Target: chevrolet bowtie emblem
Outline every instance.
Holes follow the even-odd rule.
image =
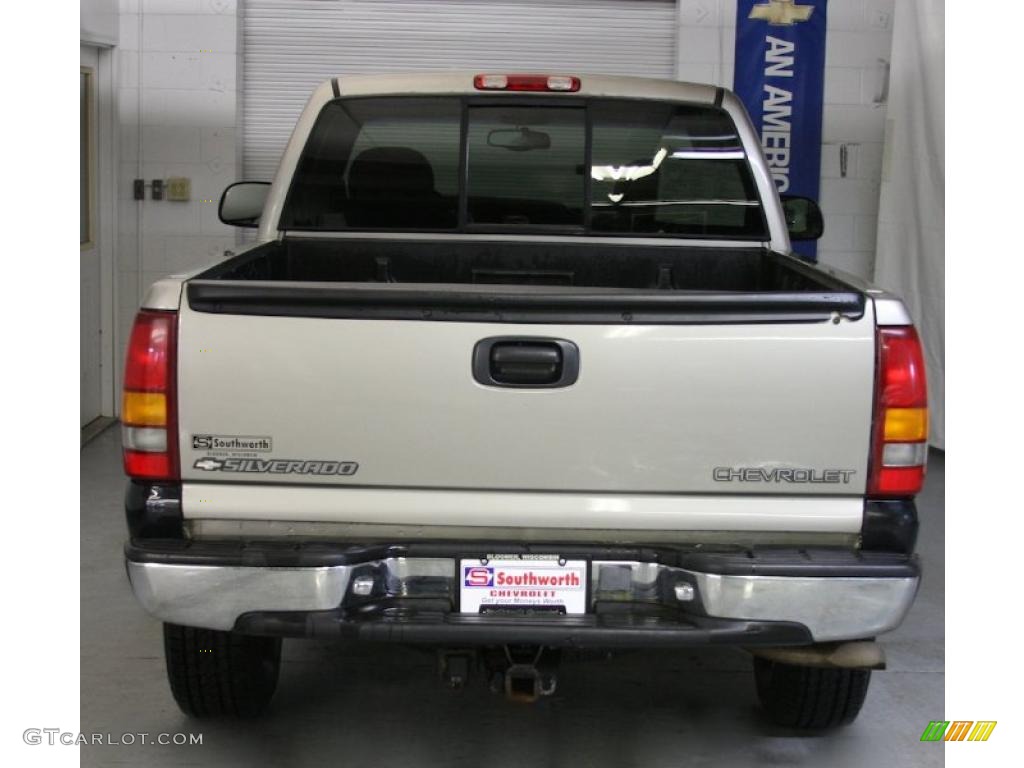
[[[220,468],[224,465],[222,461],[210,458],[205,458],[195,462],[193,467],[207,471],[215,470]]]
[[[751,10],[748,18],[767,21],[770,26],[791,26],[796,23],[808,20],[815,7],[808,5],[797,5],[794,0],[770,0],[764,4],[754,6]]]

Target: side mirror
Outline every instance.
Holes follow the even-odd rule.
[[[236,226],[253,228],[257,226],[271,185],[267,182],[238,182],[228,186],[224,191],[219,202],[218,214],[221,221],[226,224]]]
[[[809,198],[783,195],[781,199],[786,224],[791,240],[816,240],[822,236],[824,228],[823,216],[819,207],[815,201]]]

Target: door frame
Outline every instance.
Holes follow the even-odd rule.
[[[117,173],[118,124],[116,48],[108,42],[81,38],[80,45],[95,48],[97,52],[97,64],[93,78],[93,109],[95,117],[96,140],[93,145],[94,156],[92,160],[95,179],[93,205],[94,231],[90,234],[99,241],[101,307],[100,312],[100,416],[113,417],[118,415],[118,402],[115,396],[116,386],[117,359],[121,346],[120,331],[116,317],[118,281],[116,277],[118,228],[117,223],[118,202]]]

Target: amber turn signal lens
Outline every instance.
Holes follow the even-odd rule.
[[[145,392],[133,392],[129,391],[124,393],[122,412],[122,420],[127,425],[138,426],[161,427],[167,425],[167,402],[165,393]]]
[[[919,442],[927,439],[928,425],[928,412],[926,408],[886,408],[884,419],[884,442]]]

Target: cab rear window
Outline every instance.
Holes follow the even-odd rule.
[[[692,236],[764,239],[766,234],[763,212],[735,126],[723,109],[698,105],[599,99],[552,103],[465,100],[455,97],[393,97],[334,100],[323,107],[296,170],[281,221],[282,228],[308,230],[484,231],[513,233],[547,231],[601,235]]]

